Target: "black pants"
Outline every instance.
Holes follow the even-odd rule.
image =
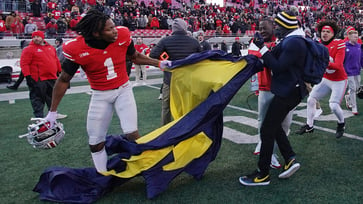
[[[19,77],[17,81],[15,82],[13,86],[17,89],[20,85],[24,79],[24,74],[23,76],[22,70],[19,75]]]
[[[126,59],[126,69],[128,76],[130,76],[132,67],[132,63],[133,64],[131,60]]]
[[[55,80],[47,80],[43,81],[39,81],[35,83],[31,88],[29,85],[29,94],[33,111],[34,116],[37,117],[43,118],[44,116],[44,112],[43,112],[45,104],[47,105],[49,111],[51,104],[53,88],[55,83]]]
[[[260,136],[262,141],[258,165],[259,168],[262,173],[268,173],[270,168],[271,158],[273,152],[274,142],[276,140],[280,151],[286,162],[290,158],[295,156],[289,141],[281,125],[281,124],[289,112],[299,104],[301,100],[301,96],[299,87],[296,87],[289,96],[283,97],[275,96],[272,100],[267,111],[266,115],[261,127]]]

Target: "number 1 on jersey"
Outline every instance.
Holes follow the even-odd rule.
[[[104,63],[104,65],[107,69],[108,73],[106,77],[107,77],[107,80],[109,80],[113,79],[117,77],[117,73],[115,72],[113,62],[111,58],[107,58]]]

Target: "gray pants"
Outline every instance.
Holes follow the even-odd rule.
[[[169,85],[164,83],[162,89],[162,104],[161,117],[162,125],[164,125],[172,121],[172,119],[170,109],[170,87]]]
[[[260,135],[260,131],[262,123],[266,115],[267,110],[274,96],[274,94],[269,91],[259,91],[258,102],[258,132]],[[289,113],[286,117],[282,123],[282,127],[286,134],[287,135],[289,135],[290,129],[289,130],[292,121],[293,113],[294,110],[293,110],[289,112]]]
[[[357,105],[356,98],[357,90],[358,90],[360,86],[361,76],[359,75],[355,75],[357,76],[348,76],[348,84],[349,96],[349,100],[351,104],[352,108],[353,111],[357,112]]]

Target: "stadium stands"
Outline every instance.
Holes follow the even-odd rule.
[[[113,4],[113,11],[115,16],[120,18],[120,22],[126,23],[119,17],[126,15],[131,16],[131,12],[135,16],[147,14],[151,13],[154,16],[160,17],[163,15],[167,15],[173,18],[182,17],[191,24],[192,31],[197,31],[202,27],[205,35],[210,37],[217,36],[245,36],[252,37],[258,28],[258,23],[263,16],[267,15],[271,15],[277,11],[293,5],[298,7],[300,14],[299,18],[302,22],[303,28],[308,28],[314,32],[314,24],[320,20],[329,19],[337,20],[342,29],[352,25],[360,34],[363,30],[363,22],[359,19],[363,19],[363,7],[361,1],[339,0],[324,0],[314,1],[292,0],[274,0],[270,1],[258,0],[252,1],[248,0],[225,0],[225,7],[206,4],[200,4],[201,8],[194,7],[195,2],[205,2],[203,1],[177,0],[167,0],[171,2],[170,9],[164,10],[157,7],[161,5],[162,0],[128,0],[116,2],[129,3],[127,7],[133,6],[137,8],[131,8],[119,7]],[[161,37],[167,34],[171,34],[171,30],[163,29],[152,30],[148,25],[146,29],[142,29],[136,25],[136,30],[132,31],[132,35],[136,37]],[[18,2],[18,14],[23,20],[25,16],[30,16],[30,18],[37,26],[39,30],[45,30],[46,24],[44,20],[45,13],[41,13],[43,17],[34,17],[28,8],[28,12],[24,12],[24,8],[23,1],[17,0],[13,0]],[[222,25],[228,23],[231,29],[233,23],[238,19],[243,23],[244,27],[240,27],[233,33],[227,35],[216,33],[216,25],[217,19],[224,21]],[[7,5],[3,6],[0,3],[0,14],[5,17],[10,13],[12,6]],[[20,38],[24,35],[14,35],[8,30],[4,32],[3,36]],[[69,29],[63,36],[66,37],[75,37],[77,33]],[[152,1],[155,6],[154,8],[148,7]],[[145,3],[146,8],[140,6],[141,1]],[[256,28],[251,26],[252,22],[256,24]],[[135,26],[135,24],[125,23],[127,24]],[[139,5],[135,6],[136,1]]]

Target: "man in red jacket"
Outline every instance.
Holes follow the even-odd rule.
[[[134,64],[135,68],[135,86],[139,85],[139,83],[141,79],[141,73],[142,75],[142,79],[143,83],[141,84],[146,85],[147,75],[146,71],[146,67],[147,66],[143,65]],[[140,37],[138,37],[134,46],[136,50],[137,51],[145,55],[147,54],[146,51],[148,50],[148,46],[147,45],[143,43],[143,39]]]
[[[26,79],[29,90],[29,94],[33,111],[34,116],[38,118],[43,118],[44,116],[43,110],[46,102],[49,110],[51,104],[52,94],[53,89],[55,82],[57,78],[57,73],[61,72],[61,66],[58,58],[56,52],[55,48],[44,40],[44,33],[41,31],[36,31],[32,33],[32,40],[29,45],[23,51],[21,55],[20,62],[21,68],[24,75]]]

